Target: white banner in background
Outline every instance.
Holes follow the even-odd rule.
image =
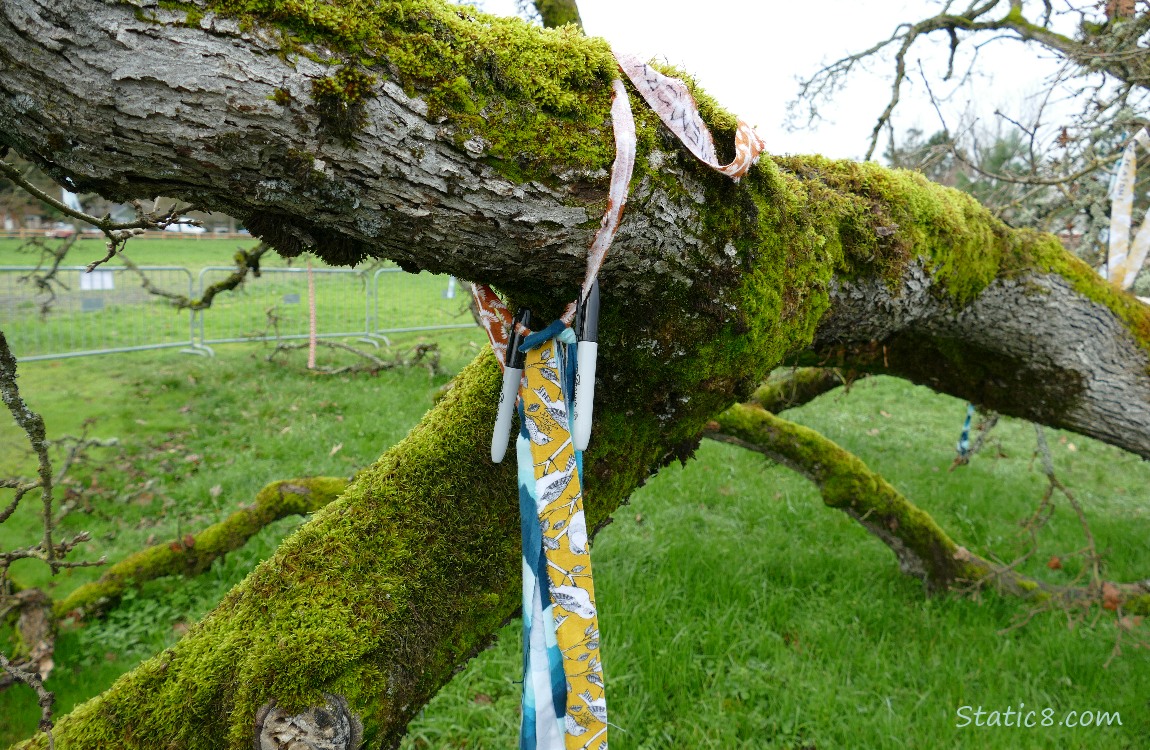
[[[1150,151],[1150,133],[1142,128],[1125,148],[1120,163],[1111,183],[1110,194],[1112,203],[1109,236],[1109,248],[1106,277],[1122,289],[1131,288],[1150,251],[1150,221],[1144,221],[1131,244],[1130,240],[1137,160],[1136,150],[1138,146]]]

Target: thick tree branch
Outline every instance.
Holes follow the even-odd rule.
[[[778,369],[753,393],[747,403],[775,413],[798,407],[823,394],[849,383],[852,375],[830,368],[804,367]]]
[[[873,262],[888,269],[886,277],[836,278],[830,312],[820,320],[811,351],[796,361],[896,375],[1009,415],[1086,434],[1150,458],[1150,435],[1142,428],[1150,418],[1150,372],[1150,308],[1130,295],[1115,292],[1084,263],[1066,254],[1054,237],[1025,230],[1004,230],[987,225],[981,240],[970,236],[931,259],[915,260],[891,275],[889,263],[913,247],[878,241]],[[968,224],[973,215],[964,200],[923,210],[891,203],[884,206],[862,199],[858,209],[881,213],[895,238],[899,229],[912,228],[918,242],[930,243],[932,235],[943,227]],[[860,184],[860,168],[839,163],[814,164],[790,160],[783,163],[834,188]],[[873,196],[907,176],[874,170],[861,194]]]
[[[570,24],[582,29],[582,23],[577,4],[577,0],[531,0],[545,28],[555,28]]]

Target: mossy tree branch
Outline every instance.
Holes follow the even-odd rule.
[[[776,370],[751,396],[746,403],[757,406],[773,413],[777,413],[803,405],[817,397],[847,384],[854,376],[850,373],[830,368],[808,367],[795,367]]]
[[[716,418],[707,437],[751,449],[801,474],[817,486],[826,505],[843,511],[893,550],[902,572],[922,580],[927,590],[933,592],[990,585],[1007,594],[1067,608],[1102,603],[1101,590],[1110,592],[1106,605],[1134,614],[1150,614],[1150,581],[1130,584],[1107,582],[1100,587],[1057,586],[1032,579],[1007,566],[993,563],[955,543],[927,512],[920,509],[857,457],[817,432],[784,419],[756,405],[736,404]]]
[[[274,482],[264,487],[257,495],[253,503],[233,513],[223,521],[170,543],[155,545],[135,553],[108,567],[100,578],[77,588],[53,607],[57,617],[64,617],[74,612],[84,615],[98,614],[118,602],[126,589],[168,575],[195,575],[207,569],[213,561],[241,547],[255,534],[272,522],[293,515],[305,515],[316,511],[336,499],[348,485],[346,480],[333,477],[308,477]]]
[[[77,188],[116,197],[171,195],[236,216],[283,254],[312,251],[332,263],[352,263],[368,255],[490,284],[547,320],[573,299],[604,204],[613,147],[608,111],[615,66],[606,43],[565,29],[546,30],[431,0],[328,4],[197,2],[155,9],[89,0],[11,0],[0,7],[0,140]],[[585,460],[588,523],[597,528],[652,471],[693,451],[710,417],[749,396],[775,366],[801,354],[823,360],[839,348],[915,334],[939,349],[964,336],[1001,361],[1033,354],[1016,411],[1087,432],[1150,457],[1150,315],[1064,256],[1052,238],[1010,230],[966,196],[931,185],[916,175],[818,158],[765,159],[738,185],[695,164],[644,108],[635,106],[640,149],[627,216],[600,276],[603,292],[595,433]],[[516,610],[521,568],[514,468],[487,461],[499,371],[487,352],[468,368],[417,428],[291,538],[178,643],[59,721],[57,736],[73,746],[252,748],[257,714],[273,700],[283,713],[339,704],[361,717],[371,746],[394,747],[409,719]],[[313,94],[317,78],[334,81],[358,127],[348,131]],[[696,91],[719,143],[732,142],[736,119]],[[1002,312],[1012,305],[1040,310],[1020,336]],[[1111,346],[1102,360],[1063,356],[1100,337]],[[1063,326],[1042,307],[1053,299],[1076,322],[1089,315],[1094,327]],[[983,372],[971,367],[941,389],[978,390]],[[963,328],[972,309],[980,327]],[[1001,400],[1020,384],[1007,380]]]

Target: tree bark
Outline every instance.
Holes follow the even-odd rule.
[[[68,185],[118,199],[170,195],[234,215],[285,255],[309,251],[334,264],[371,256],[493,285],[546,320],[575,297],[590,240],[605,206],[611,157],[610,80],[617,74],[606,43],[565,30],[543,30],[428,0],[326,5],[316,16],[303,4],[265,3],[261,19],[224,0],[183,10],[92,0],[7,0],[0,8],[0,139]],[[1150,457],[1150,336],[1148,311],[1062,252],[1054,238],[1009,230],[968,197],[871,164],[766,158],[737,186],[693,162],[634,96],[639,138],[638,166],[621,231],[600,275],[603,293],[595,431],[585,464],[588,521],[597,528],[652,471],[693,451],[709,419],[752,391],[784,357],[862,360],[955,394],[980,394],[1001,411],[1081,431]],[[247,748],[274,723],[347,711],[337,722],[349,739],[360,720],[370,747],[394,747],[411,717],[517,608],[520,567],[515,469],[486,460],[499,382],[495,359],[485,352],[412,433],[288,541],[179,642],[58,722],[58,747]],[[732,143],[736,120],[700,96],[719,143]],[[940,358],[888,357],[882,353],[909,339]],[[1025,329],[1009,317],[1031,310]]]
[[[576,0],[533,0],[533,4],[540,16],[544,27],[551,28],[559,27],[570,23],[582,30],[582,23]]]

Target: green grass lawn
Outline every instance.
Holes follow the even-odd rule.
[[[901,575],[890,551],[840,512],[825,508],[805,480],[746,451],[706,441],[690,463],[665,469],[636,494],[598,538],[593,550],[614,748],[1143,748],[1150,742],[1150,653],[1130,645],[1104,670],[1117,636],[1111,616],[1069,627],[1065,614],[1041,614],[1025,627],[999,633],[1027,611],[1021,603],[993,595],[925,597],[918,583]],[[265,363],[260,345],[221,346],[215,360],[154,352],[22,365],[20,381],[33,408],[43,411],[53,434],[76,432],[85,418],[94,418],[93,434],[122,440],[77,475],[84,503],[64,520],[68,530],[94,533],[85,555],[115,558],[219,520],[271,480],[307,474],[349,474],[398,440],[425,410],[445,377],[416,369],[325,378]],[[1023,549],[1018,524],[1038,503],[1044,480],[1033,460],[1033,429],[1005,418],[971,466],[948,472],[965,404],[892,379],[878,377],[786,414],[854,451],[935,517],[962,545],[1009,560]],[[174,640],[300,523],[293,518],[276,524],[195,580],[165,579],[150,584],[107,617],[61,633],[52,679],[61,712],[107,687],[117,675]],[[1150,465],[1090,439],[1049,431],[1058,473],[1084,503],[1113,579],[1144,579],[1150,566]],[[404,748],[514,748],[521,666],[518,622],[505,627],[494,647],[473,660],[414,722]],[[1061,718],[1067,711],[1118,711],[1123,725],[1105,727],[959,728],[958,708],[1017,711],[1020,705]],[[1062,502],[1026,572],[1056,581],[1074,576],[1074,561],[1050,571],[1048,558],[1081,547],[1077,521]],[[38,713],[31,692],[19,686],[0,694],[0,747],[33,731]],[[483,343],[478,329],[396,338],[397,349],[419,339],[440,341],[446,368],[457,370]],[[47,586],[57,597],[99,573],[85,569],[51,579],[40,566],[28,563],[13,571],[22,584]],[[27,452],[7,419],[0,428],[0,471],[28,470]],[[38,529],[31,504],[0,528],[0,546],[26,543]]]

